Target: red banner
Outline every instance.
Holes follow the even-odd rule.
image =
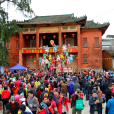
[[[45,49],[23,49],[23,53],[45,53]],[[77,52],[77,48],[68,48],[68,50],[71,54],[71,52],[74,53],[75,52],[76,53]],[[62,51],[60,52],[64,52],[62,48],[57,48],[57,52]],[[49,53],[54,53],[53,48],[50,48],[49,51]]]

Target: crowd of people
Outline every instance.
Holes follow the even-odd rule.
[[[82,72],[76,71],[72,73],[58,73],[52,74],[46,73],[43,71],[39,71],[35,72],[34,70],[30,72],[29,70],[25,72],[21,71],[17,72],[5,72],[4,74],[0,74],[0,109],[1,111],[3,107],[3,114],[67,114],[71,114],[71,112],[69,112],[69,108],[72,108],[72,114],[81,114],[83,109],[84,109],[85,104],[84,106],[83,100],[87,100],[89,104],[90,108],[90,114],[94,114],[95,110],[99,114],[103,114],[101,109],[106,108],[106,113],[107,114],[114,114],[114,73],[110,71],[108,72],[94,73],[96,72],[90,69],[91,70],[83,70]],[[68,103],[71,103],[70,107],[68,107]],[[105,107],[104,103],[105,104],[106,102],[106,107]]]

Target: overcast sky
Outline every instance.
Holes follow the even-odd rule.
[[[67,14],[69,14],[74,13],[74,17],[75,16],[79,17],[85,15],[87,16],[87,20],[92,20],[97,23],[98,22],[100,23],[109,22],[110,24],[109,28],[107,30],[103,36],[104,39],[108,34],[114,35],[114,0],[32,0],[32,2],[31,6],[34,11],[36,16],[54,15]],[[21,21],[26,20],[29,18],[25,18],[20,12],[15,10],[15,7],[11,5],[7,6],[7,4],[3,2],[2,7],[4,7],[9,14],[9,20],[15,19]]]

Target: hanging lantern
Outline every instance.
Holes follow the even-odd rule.
[[[36,36],[32,36],[33,40],[35,37]]]
[[[76,35],[73,33],[72,36],[73,37]]]
[[[33,63],[36,64],[36,61],[34,59]]]
[[[65,37],[63,38],[66,38],[66,34],[62,35]]]
[[[53,35],[54,40],[56,37],[56,35]]]
[[[78,60],[76,61],[79,61],[79,57],[75,58]]]
[[[26,36],[26,39],[30,38],[28,37],[30,36]]]
[[[43,39],[47,38],[45,37],[47,36],[43,36]]]
[[[30,56],[31,60],[33,57],[34,56]]]
[[[7,67],[4,68],[7,69]]]

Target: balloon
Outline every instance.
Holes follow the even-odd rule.
[[[53,56],[52,61],[52,62],[55,67],[55,60]]]
[[[39,60],[39,66],[42,62],[42,58],[38,58]]]
[[[57,61],[60,61],[60,57],[61,56],[57,55]]]
[[[50,44],[53,45],[54,44],[54,40],[50,40]]]
[[[48,68],[50,68],[51,61],[48,61]]]
[[[70,59],[69,57],[70,62],[73,62],[73,59],[74,55],[70,54]]]
[[[59,62],[58,65],[59,70],[61,70],[61,66],[62,68],[61,63],[62,62]]]
[[[45,65],[44,64],[44,59],[42,57],[42,61],[41,66]]]
[[[65,53],[66,49],[67,51],[67,46],[64,44],[62,47]]]
[[[67,59],[66,57],[65,62],[64,64],[67,65]]]
[[[55,44],[53,47],[53,51],[56,52],[57,50],[57,46]]]
[[[49,56],[49,60],[52,60],[52,57],[50,53]]]
[[[65,53],[65,57],[68,58],[69,53],[68,49]]]
[[[48,53],[49,51],[49,47],[47,46],[44,48],[46,50],[44,51]]]
[[[45,52],[43,55],[43,58],[46,58],[47,56],[47,54]]]
[[[64,54],[62,52],[60,55],[61,60],[62,59],[64,59]]]
[[[65,60],[62,60],[62,64],[63,68],[65,66],[64,62],[65,64]]]

